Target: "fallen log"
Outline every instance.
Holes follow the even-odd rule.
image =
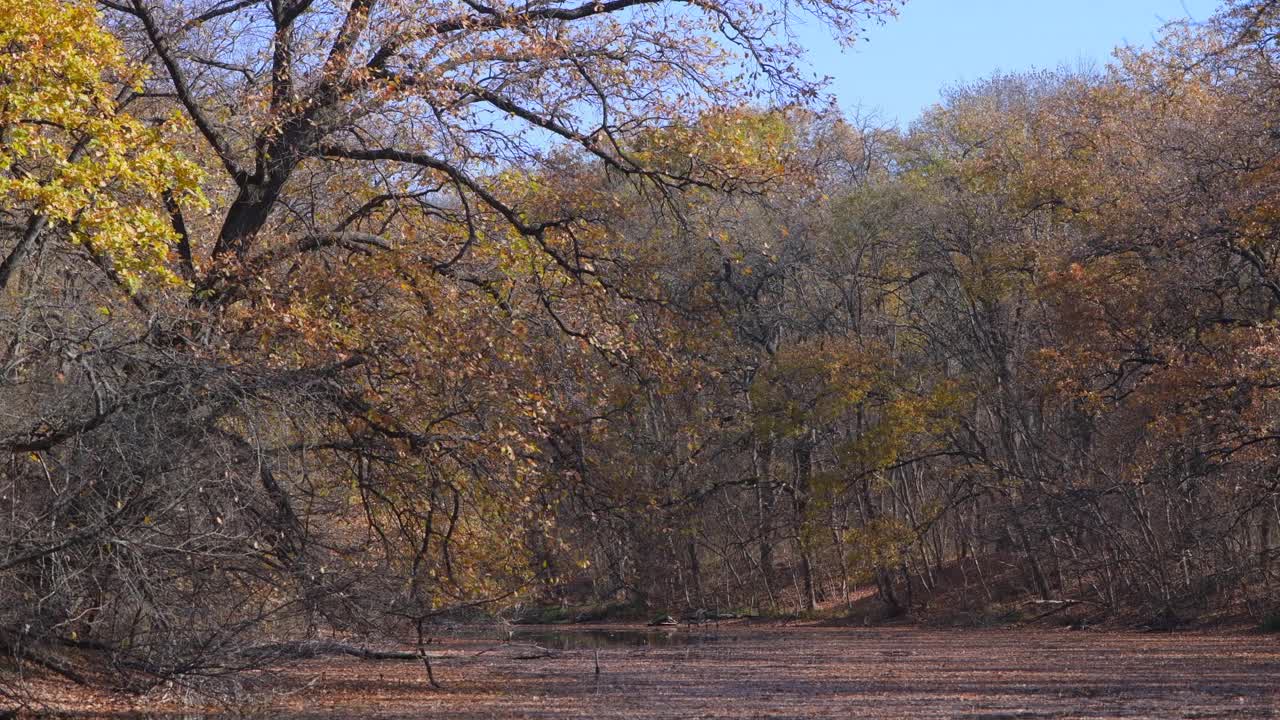
[[[371,661],[400,660],[420,660],[420,656],[417,652],[409,651],[379,650],[333,641],[300,641],[296,642],[273,643],[246,648],[241,654],[251,657],[266,657],[276,659],[306,659],[331,655],[345,655]]]
[[[87,686],[92,684],[91,680],[77,671],[67,663],[55,656],[41,652],[37,648],[19,641],[10,639],[6,637],[0,637],[0,653],[13,656],[20,661],[35,665],[71,681],[78,685]]]
[[[1049,606],[1048,610],[1033,617],[1026,621],[1028,623],[1034,623],[1078,605],[1091,605],[1100,606],[1100,604],[1090,600],[1074,599],[1036,599],[1032,600],[1028,600],[1026,604],[1042,606]]]
[[[473,654],[474,659],[492,652],[501,652],[507,660],[531,660],[557,656],[557,651],[534,643],[503,643],[503,644],[483,649]]]

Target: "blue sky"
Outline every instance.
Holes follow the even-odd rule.
[[[908,0],[897,18],[868,29],[868,39],[843,52],[816,26],[802,29],[799,38],[809,49],[808,63],[818,74],[833,77],[829,88],[843,109],[877,110],[881,120],[906,124],[939,99],[939,90],[957,83],[979,79],[997,70],[1008,72],[1086,63],[1101,66],[1110,60],[1112,48],[1123,44],[1150,45],[1163,23],[1187,17],[1203,21],[1218,8],[1218,0]]]

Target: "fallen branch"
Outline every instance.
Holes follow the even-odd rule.
[[[502,643],[502,644],[486,648],[473,654],[473,659],[494,651],[508,649],[517,649],[517,654],[508,655],[508,659],[521,660],[529,660],[555,656],[556,651],[536,644],[514,643]]]
[[[554,656],[556,654],[553,650],[540,646],[534,645],[529,653],[521,654],[512,656],[512,659],[519,660],[528,660],[545,658]]]
[[[20,643],[12,642],[6,642],[0,645],[0,650],[11,654],[18,660],[32,664],[54,673],[78,685],[87,686],[92,684],[90,680],[65,663],[51,656],[40,654],[33,649]]]
[[[1050,606],[1050,609],[1028,620],[1027,623],[1033,623],[1075,606],[1084,604],[1093,605],[1101,605],[1093,601],[1076,599],[1048,599],[1038,600],[1028,600],[1026,604],[1045,606]]]
[[[330,655],[346,655],[365,660],[381,661],[390,660],[419,660],[420,656],[417,652],[405,651],[379,650],[332,641],[301,641],[299,642],[276,643],[248,648],[242,654],[254,657],[269,657],[277,659],[306,659]]]

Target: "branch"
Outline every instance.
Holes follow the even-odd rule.
[[[189,281],[194,282],[196,275],[189,232],[181,207],[174,194],[171,190],[164,190],[163,195],[163,201],[173,227],[178,236],[178,251],[181,262],[180,266],[184,278]]]
[[[238,185],[245,185],[249,175],[241,169],[235,161],[231,147],[213,126],[196,100],[180,67],[170,51],[166,40],[160,32],[154,18],[146,8],[142,0],[132,0],[134,13],[141,21],[148,39],[167,70],[178,97],[200,132],[216,153],[227,171]]]
[[[328,247],[341,247],[356,252],[369,253],[369,248],[376,248],[384,250],[392,250],[391,244],[380,236],[368,233],[349,231],[329,231],[306,236],[292,245],[269,250],[247,262],[250,267],[268,267],[294,255],[318,250]]]
[[[245,656],[267,658],[276,661],[285,660],[308,659],[328,655],[346,655],[365,660],[416,660],[420,657],[416,652],[375,650],[359,646],[334,641],[318,640],[316,641],[284,642],[263,645],[247,648],[240,653]]]
[[[352,50],[367,26],[371,12],[376,0],[353,0],[320,72],[322,88],[326,85],[331,86],[336,85],[349,62]]]
[[[567,226],[572,219],[567,217],[530,224],[522,220],[520,212],[503,202],[462,169],[450,163],[425,154],[389,148],[364,149],[322,144],[317,150],[318,156],[339,159],[370,161],[392,161],[415,165],[440,172],[479,197],[484,203],[497,212],[514,228],[524,236],[534,239],[549,257],[572,277],[579,277],[588,272],[586,268],[570,262],[546,242],[546,230]]]
[[[486,189],[476,180],[454,165],[429,155],[389,148],[365,149],[325,145],[318,148],[318,155],[329,158],[368,161],[391,161],[415,165],[441,172],[469,190],[501,215],[522,234],[530,236],[540,236],[546,229],[560,223],[550,222],[533,225],[526,224],[515,210],[504,203]]]
[[[30,250],[38,241],[41,234],[48,224],[47,216],[36,212],[29,219],[23,234],[9,254],[0,263],[0,292],[4,291],[18,265]],[[68,165],[74,165],[88,151],[88,139],[82,139],[75,146],[66,161]]]
[[[261,2],[263,0],[240,0],[237,2],[233,2],[223,5],[216,6],[201,14],[185,22],[179,30],[179,33],[184,33],[202,24],[221,16],[233,13]]]
[[[403,44],[419,38],[461,31],[484,31],[515,26],[532,21],[545,20],[569,21],[616,12],[631,7],[665,3],[671,0],[612,0],[608,2],[589,2],[573,7],[549,7],[515,13],[499,13],[490,8],[478,7],[479,15],[469,15],[444,19],[428,24],[407,37],[387,42],[372,55],[367,63],[367,68],[376,70],[384,68],[389,60],[402,48]]]
[[[23,235],[10,253],[0,263],[0,293],[5,290],[17,266],[36,242],[47,224],[47,217],[40,214],[33,214],[30,219]]]
[[[56,430],[50,430],[39,434],[33,433],[25,440],[0,441],[0,451],[17,453],[26,452],[40,452],[48,450],[72,438],[95,429],[117,412],[131,405],[148,400],[172,391],[173,382],[158,382],[155,386],[109,405],[102,407],[92,415],[84,419],[71,422]]]
[[[325,232],[308,236],[299,241],[298,246],[299,251],[309,251],[331,246],[340,246],[352,249],[365,249],[366,245],[389,251],[393,247],[382,237],[369,233],[349,231],[341,232]]]

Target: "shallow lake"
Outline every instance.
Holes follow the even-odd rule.
[[[1005,628],[958,629],[729,625],[682,628],[549,626],[487,627],[433,644],[434,671],[442,686],[431,688],[419,662],[377,662],[344,657],[317,658],[285,667],[271,676],[262,702],[204,715],[140,707],[112,713],[74,708],[66,717],[103,718],[346,720],[353,717],[381,720],[477,720],[493,718],[624,720],[736,720],[740,718],[916,719],[920,720],[1022,718],[1280,718],[1280,637],[1247,632],[1130,633]]]
[[[577,628],[553,629],[540,627],[518,629],[512,632],[511,641],[532,643],[546,648],[560,650],[595,649],[626,647],[652,647],[663,648],[696,645],[732,639],[713,630],[701,628],[686,629],[666,628],[642,629],[585,629]]]

